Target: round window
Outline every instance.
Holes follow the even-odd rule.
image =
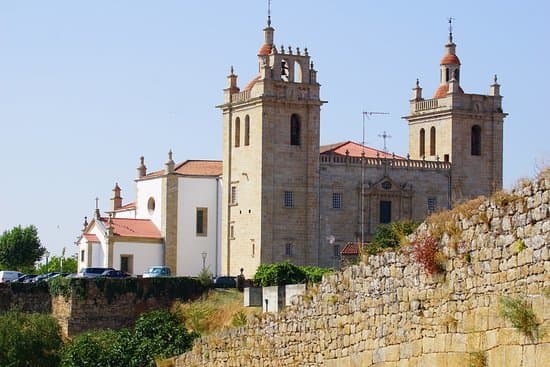
[[[154,214],[153,213],[155,209],[155,201],[153,197],[150,197],[147,204],[148,210],[150,214]]]
[[[388,181],[386,181],[381,184],[382,188],[388,190],[392,188],[392,186],[390,182]]]

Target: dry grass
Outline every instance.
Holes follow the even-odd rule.
[[[468,201],[460,203],[454,206],[452,211],[460,215],[464,218],[469,219],[477,212],[480,206],[486,199],[484,196],[478,196],[478,197]]]
[[[434,213],[427,218],[426,221],[430,229],[431,236],[439,241],[446,232],[451,240],[451,242],[456,244],[460,239],[462,232],[457,222],[458,219],[455,210],[448,211],[442,211]]]
[[[235,317],[241,320],[240,327],[244,322],[244,318],[250,314],[259,312],[258,308],[243,307],[243,294],[234,289],[228,290],[216,289],[208,291],[208,294],[199,300],[192,302],[176,302],[173,307],[173,311],[180,316],[185,324],[186,328],[199,332],[204,336],[231,326]]]
[[[470,353],[469,363],[469,367],[486,367],[487,365],[487,360],[485,352],[484,352],[478,351],[480,352],[474,352]]]

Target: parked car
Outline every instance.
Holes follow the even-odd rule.
[[[143,278],[154,277],[171,276],[171,271],[169,267],[167,266],[152,266],[144,273],[143,274]]]
[[[24,274],[18,278],[17,279],[12,281],[12,282],[29,283],[33,281],[33,279],[38,275],[34,274]]]
[[[236,278],[231,276],[220,276],[215,279],[214,283],[214,287],[217,288],[236,288]]]
[[[34,278],[33,277],[33,282],[47,281],[48,280],[53,277],[56,277],[60,275],[60,273],[58,272],[50,272],[48,273],[47,273],[39,275]]]
[[[23,273],[17,271],[13,271],[5,270],[4,271],[0,271],[0,282],[9,282],[13,281],[17,279],[23,275]]]
[[[116,270],[112,268],[94,267],[89,267],[87,268],[82,268],[78,273],[78,277],[91,278],[99,277],[100,276],[106,271],[111,270]]]
[[[130,277],[130,274],[117,270],[105,270],[101,275],[102,277],[115,278],[123,278]]]

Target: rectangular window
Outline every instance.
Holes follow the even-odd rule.
[[[430,214],[436,211],[437,207],[437,198],[435,197],[429,197],[427,201],[428,213]]]
[[[233,185],[234,186],[231,186],[230,201],[232,205],[236,205],[237,203],[237,186]]]
[[[380,201],[380,223],[384,224],[392,222],[391,221],[391,201]]]
[[[289,208],[293,208],[294,206],[294,196],[292,191],[285,191],[284,194],[284,207]]]
[[[206,236],[207,234],[207,208],[197,208],[196,211],[196,235],[199,236]]]
[[[83,250],[81,250],[81,257],[80,261],[83,262],[84,262],[85,256],[85,251]]]
[[[230,225],[230,239],[234,239],[235,237],[234,225]]]
[[[333,245],[333,257],[336,258],[340,258],[340,246],[338,244],[334,244],[336,245]]]
[[[332,196],[332,208],[335,209],[341,209],[342,207],[342,193],[336,192],[334,192]]]
[[[129,273],[133,273],[133,255],[120,255],[120,270],[123,272]]]
[[[293,248],[292,244],[289,243],[285,245],[285,255],[289,257],[292,257],[293,253]]]

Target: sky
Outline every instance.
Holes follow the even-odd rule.
[[[98,196],[101,211],[109,210],[112,187],[119,182],[125,203],[134,200],[136,171],[142,154],[150,171],[162,168],[171,148],[178,163],[187,159],[221,159],[221,113],[215,106],[221,104],[230,66],[234,66],[241,89],[257,74],[257,52],[262,44],[267,15],[267,0],[208,0],[195,1],[93,0],[0,1],[0,231],[32,224],[37,227],[42,242],[52,254],[60,254],[65,246],[67,256],[77,252],[75,241],[80,234],[84,216],[91,217]],[[447,17],[454,17],[454,38],[461,63],[461,85],[466,93],[488,94],[494,74],[498,74],[504,109],[509,115],[504,124],[504,186],[509,189],[519,178],[532,177],[542,165],[550,163],[550,126],[545,109],[549,100],[550,72],[546,64],[550,57],[550,31],[547,23],[550,1],[354,1],[272,0],[272,25],[275,29],[275,44],[308,49],[318,73],[322,99],[328,101],[321,111],[321,145],[350,140],[361,142],[362,111],[381,111],[389,115],[373,115],[366,125],[366,145],[382,149],[384,141],[377,136],[385,131],[393,137],[387,141],[389,151],[406,156],[409,133],[404,119],[417,77],[427,99],[438,87],[439,65],[448,36]]]

